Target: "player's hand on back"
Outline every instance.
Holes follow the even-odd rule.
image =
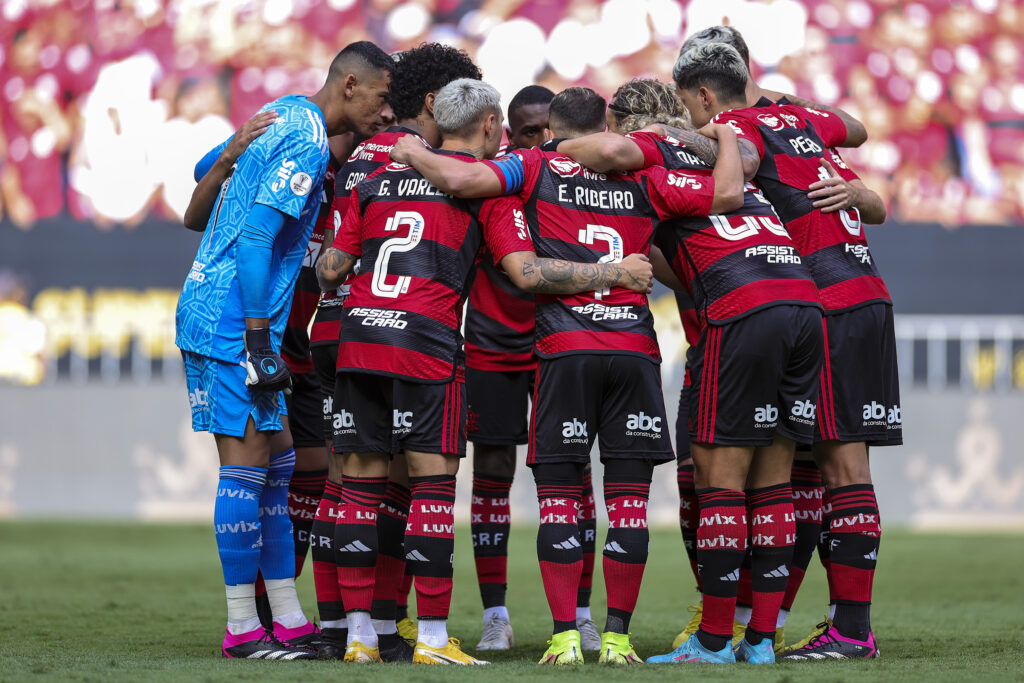
[[[394,144],[390,153],[391,159],[397,162],[406,164],[410,163],[413,154],[417,151],[422,149],[426,146],[417,136],[411,135],[406,135],[399,138]]]
[[[267,131],[270,125],[274,124],[278,117],[277,111],[269,110],[257,114],[244,123],[230,140],[222,155],[229,163],[234,163],[246,150],[252,141]]]
[[[814,201],[811,206],[825,213],[829,213],[851,208],[857,205],[858,189],[840,176],[828,161],[821,159],[820,165],[828,175],[828,179],[818,181],[809,186],[808,197]]]
[[[627,277],[623,278],[619,284],[624,287],[638,292],[647,293],[651,292],[653,287],[653,267],[651,261],[645,254],[633,253],[625,257],[619,264],[626,272]]]
[[[271,343],[270,332],[269,328],[246,329],[245,337],[246,359],[246,368],[247,372],[246,385],[253,390],[266,391],[278,391],[283,390],[288,394],[291,389],[291,376],[287,366],[281,358],[273,349]]]

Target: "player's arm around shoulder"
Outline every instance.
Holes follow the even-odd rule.
[[[735,131],[728,125],[711,123],[700,130],[702,134],[718,141],[718,157],[713,171],[714,193],[711,205],[711,213],[716,214],[733,212],[743,206],[744,198],[745,172]]]
[[[197,184],[183,218],[184,227],[201,233],[207,226],[219,193],[225,180],[230,176],[235,163],[254,140],[264,134],[277,118],[277,111],[269,110],[258,113],[241,126],[226,144],[220,145],[209,152],[196,166]]]
[[[532,250],[509,253],[500,260],[500,264],[516,286],[525,291],[552,294],[572,294],[615,287],[620,287],[648,294],[653,287],[653,270],[649,257],[638,253],[630,254],[618,263],[580,263],[560,259],[540,258]]]
[[[432,184],[445,193],[462,198],[476,198],[497,196],[503,193],[501,178],[487,165],[482,163],[466,163],[455,158],[432,152],[417,136],[407,135],[397,140],[390,153],[391,160],[412,166]],[[501,158],[501,163],[513,155],[508,155]]]

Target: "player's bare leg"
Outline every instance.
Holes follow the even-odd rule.
[[[471,509],[471,528],[476,569],[483,607],[483,632],[476,650],[506,650],[514,645],[514,637],[506,604],[508,539],[511,524],[509,494],[516,467],[516,445],[497,445],[473,443],[473,485]]]

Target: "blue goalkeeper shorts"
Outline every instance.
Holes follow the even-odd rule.
[[[280,431],[282,427],[281,416],[286,414],[284,398],[282,392],[252,391],[245,383],[247,373],[244,363],[230,363],[182,350],[189,401],[192,413],[192,426],[194,431],[204,431],[238,437],[244,436],[247,423],[251,416],[258,431]]]

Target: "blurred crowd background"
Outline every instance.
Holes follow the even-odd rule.
[[[578,83],[608,95],[633,76],[669,79],[679,46],[688,34],[721,22],[737,26],[750,45],[753,75],[767,87],[846,108],[867,123],[871,140],[844,155],[889,205],[887,224],[869,228],[872,253],[893,294],[907,445],[872,463],[888,520],[926,526],[1024,524],[1024,469],[1017,446],[1024,437],[1024,297],[1020,296],[1024,232],[1024,0],[168,0],[0,0],[0,406],[0,515],[92,515],[156,519],[208,514],[217,475],[211,440],[192,433],[174,331],[174,304],[200,238],[179,223],[194,186],[192,165],[266,102],[290,92],[309,93],[319,88],[334,53],[353,40],[370,39],[392,52],[437,39],[467,49],[507,101],[522,87],[535,81],[556,90]],[[674,411],[683,372],[685,343],[672,295],[661,289],[651,299],[664,359],[661,372],[669,410]],[[661,478],[652,497],[651,518],[670,523],[678,513],[674,477]],[[520,471],[513,494],[519,519],[537,514],[529,475]],[[52,440],[55,405],[63,443]]]
[[[392,52],[434,39],[464,47],[508,100],[521,86],[538,81],[556,91],[571,84],[587,85],[607,96],[629,77],[653,76],[668,80],[682,38],[693,31],[726,21],[740,29],[750,44],[754,75],[775,89],[846,108],[866,122],[872,139],[847,157],[889,204],[891,217],[902,222],[937,222],[951,228],[969,224],[1022,224],[1024,215],[1024,3],[1017,0],[813,0],[809,1],[677,0],[328,0],[3,0],[0,21],[0,215],[25,231],[49,216],[68,215],[104,229],[118,224],[134,226],[147,217],[179,219],[191,197],[193,162],[268,101],[289,92],[311,92],[320,86],[331,57],[351,40],[370,39]]]

